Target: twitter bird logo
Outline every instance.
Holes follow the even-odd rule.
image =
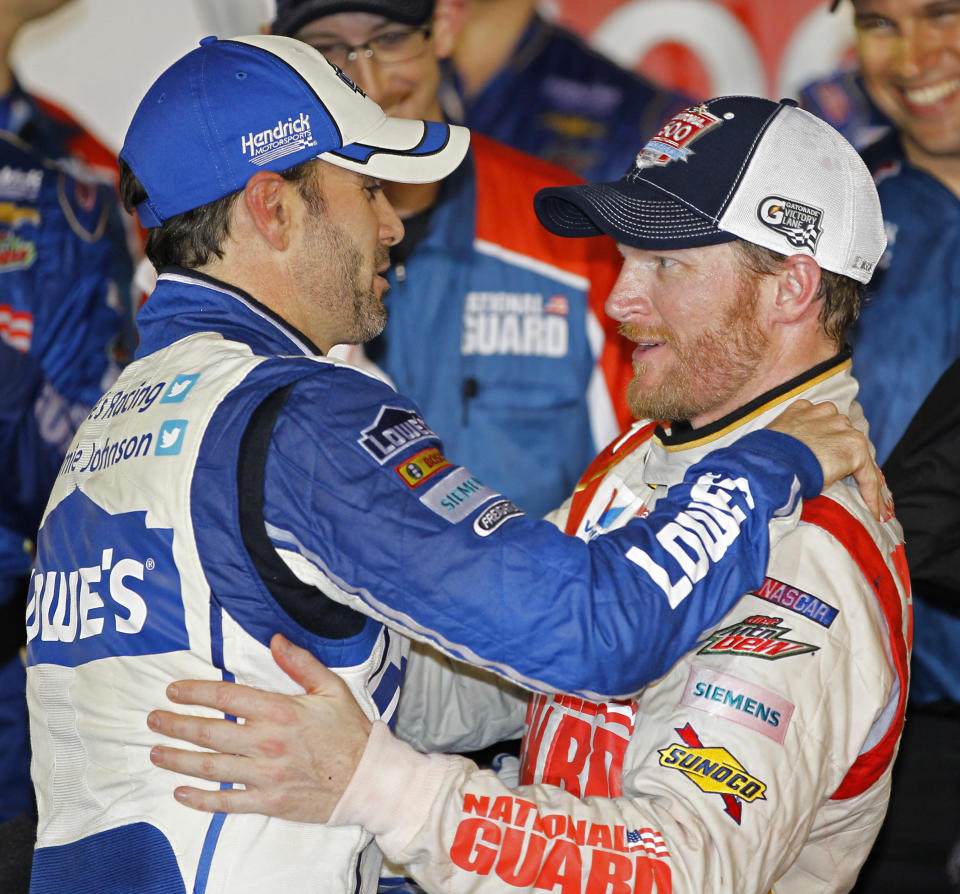
[[[160,400],[160,403],[167,403],[182,402],[195,384],[199,378],[199,374],[178,374],[172,381],[164,394]]]
[[[181,419],[172,419],[164,422],[159,430],[155,452],[156,456],[171,455],[178,455],[181,451],[184,440],[184,434],[189,420]]]

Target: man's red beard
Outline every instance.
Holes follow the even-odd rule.
[[[667,421],[688,420],[708,412],[736,394],[753,376],[769,344],[769,339],[759,326],[756,316],[758,301],[756,288],[751,285],[743,290],[739,299],[730,302],[717,325],[682,344],[671,327],[641,327],[623,323],[619,328],[622,335],[635,342],[664,342],[663,350],[671,351],[675,361],[668,377],[652,388],[644,388],[642,381],[647,365],[642,359],[634,364],[635,375],[627,390],[628,405],[634,417]]]

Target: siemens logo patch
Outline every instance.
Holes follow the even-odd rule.
[[[692,666],[681,701],[682,704],[731,721],[760,733],[782,745],[794,711],[794,705],[772,691],[732,675],[697,666]]]
[[[381,465],[382,465],[402,450],[420,441],[437,436],[417,413],[401,407],[384,406],[380,410],[374,423],[362,431],[357,443]]]
[[[445,518],[452,523],[459,522],[489,499],[497,494],[485,486],[466,469],[461,467],[450,474],[421,496],[420,501],[437,514]]]
[[[38,537],[38,554],[30,585],[27,609],[27,660],[29,665],[46,663],[73,667],[104,657],[170,652],[188,648],[179,576],[172,554],[173,529],[146,527],[146,511],[110,515],[77,489],[48,515]]]
[[[558,358],[566,356],[569,346],[568,301],[566,296],[556,295],[545,303],[543,295],[537,293],[471,292],[466,295],[464,311],[461,350],[464,355],[505,355],[551,357]]]
[[[766,578],[760,588],[754,593],[757,597],[807,617],[824,627],[829,628],[838,614],[838,610],[832,606],[812,595],[772,578]]]

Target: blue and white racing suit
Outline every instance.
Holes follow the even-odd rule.
[[[770,520],[788,530],[797,522],[800,493],[815,494],[823,479],[809,450],[778,432],[759,432],[699,463],[650,515],[586,544],[522,513],[467,470],[444,457],[440,443],[411,401],[354,367],[319,356],[310,342],[241,290],[192,272],[169,268],[140,314],[140,354],[90,412],[68,451],[42,522],[27,612],[28,692],[40,823],[31,884],[34,892],[314,891],[335,894],[375,890],[380,858],[363,829],[289,823],[254,815],[210,816],[180,806],[171,796],[172,780],[148,761],[156,736],[145,726],[146,711],[165,702],[166,683],[182,677],[226,679],[290,692],[292,685],[271,660],[267,642],[279,630],[341,674],[370,718],[392,720],[402,681],[409,636],[542,691],[625,694],[664,673],[741,594],[764,580]]]

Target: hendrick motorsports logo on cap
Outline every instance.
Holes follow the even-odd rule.
[[[273,126],[257,133],[251,132],[241,138],[242,154],[251,156],[249,160],[256,165],[263,165],[277,158],[317,145],[317,141],[313,138],[310,126],[310,116],[302,111],[295,120],[291,115],[286,121],[280,120]]]
[[[658,165],[665,165],[674,160],[686,160],[692,153],[688,147],[694,141],[716,126],[723,123],[721,119],[708,111],[704,105],[689,108],[672,117],[647,144],[636,158],[636,167],[641,169]]]
[[[785,236],[790,244],[798,248],[806,248],[815,253],[822,230],[821,226],[823,211],[814,207],[792,200],[775,196],[766,196],[757,209],[758,218],[765,226]]]

